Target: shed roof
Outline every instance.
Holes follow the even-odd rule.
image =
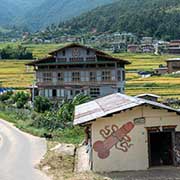
[[[140,94],[134,97],[138,98],[146,96],[158,98],[159,98],[161,97],[155,94],[149,94],[151,93],[147,94]]]
[[[74,125],[78,125],[87,123],[96,119],[99,118],[115,113],[129,109],[139,106],[146,105],[146,104],[149,105],[160,108],[165,109],[178,113],[180,113],[180,111],[177,110],[163,104],[158,103],[156,102],[143,99],[135,97],[133,97],[118,93],[117,93],[110,95],[91,101],[87,103],[81,104],[83,105],[76,106],[75,111]]]
[[[180,61],[180,58],[173,58],[166,60],[167,62],[174,61]]]

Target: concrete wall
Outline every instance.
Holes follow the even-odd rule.
[[[175,131],[180,131],[180,117],[175,113],[164,110],[153,109],[149,106],[145,106],[141,107],[138,107],[131,110],[114,115],[113,117],[101,118],[92,123],[92,146],[95,142],[99,141],[104,141],[104,139],[100,133],[100,130],[104,129],[106,125],[109,126],[105,128],[110,128],[114,125],[116,125],[120,128],[125,124],[129,122],[134,123],[134,118],[145,117],[145,123],[140,125],[135,125],[128,135],[131,139],[131,142],[128,144],[132,144],[126,153],[122,151],[117,149],[113,146],[108,157],[104,159],[99,158],[97,152],[93,151],[92,155],[93,161],[93,170],[97,172],[108,172],[117,171],[140,170],[145,170],[149,168],[148,149],[148,135],[146,127],[163,126],[174,125],[178,125]]]

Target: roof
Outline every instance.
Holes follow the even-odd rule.
[[[140,98],[141,97],[148,96],[158,98],[160,98],[160,96],[153,94],[140,94],[134,97]]]
[[[93,50],[100,54],[107,55],[109,54],[105,53],[104,52],[91,47],[83,45],[76,43],[73,43],[69,44],[63,47],[53,51],[48,54],[53,55],[62,50],[67,49],[65,48],[79,47],[88,49]]]
[[[143,99],[135,97],[133,97],[125,95],[119,93],[115,93],[115,94],[110,95],[97,99],[81,105],[77,106],[76,105],[75,112],[74,125],[77,125],[84,124],[97,119],[98,118],[104,117],[111,114],[123,111],[129,109],[139,106],[146,105],[146,104],[160,108],[165,109],[178,113],[180,113],[180,111],[177,110],[163,104],[161,104],[156,102]]]
[[[96,52],[96,56],[99,57],[100,57],[111,60],[123,62],[121,63],[126,64],[130,64],[130,62],[129,61],[118,58],[116,58],[108,54],[103,52],[103,51],[98,50],[94,48],[82,45],[76,43],[72,43],[72,44],[67,45],[61,48],[56,50],[49,53],[51,55],[42,59],[36,60],[26,64],[26,65],[30,65],[31,66],[35,65],[39,63],[45,62],[46,64],[46,61],[50,60],[54,61],[52,60],[55,60],[55,54],[60,51],[67,48],[76,47],[86,48],[92,50]],[[64,61],[63,64],[65,64]],[[74,64],[72,61],[71,64],[73,63]]]
[[[180,58],[173,58],[166,60],[167,62],[174,61],[180,61]]]

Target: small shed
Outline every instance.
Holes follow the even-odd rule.
[[[108,96],[103,97],[87,103],[77,106],[75,110],[75,114],[74,125],[81,125],[89,128],[88,133],[88,139],[89,159],[91,163],[91,169],[96,172],[109,172],[118,171],[141,170],[145,170],[154,166],[161,166],[165,165],[180,166],[180,111],[156,102],[151,101],[139,98],[116,93]]]

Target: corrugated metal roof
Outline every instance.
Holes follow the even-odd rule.
[[[163,104],[135,97],[133,97],[118,93],[117,93],[110,95],[97,99],[81,105],[75,107],[75,114],[74,125],[76,125],[83,124],[101,117],[128,109],[136,107],[141,105],[148,104],[152,106],[153,106],[169,110],[180,113],[180,111],[177,110]]]

